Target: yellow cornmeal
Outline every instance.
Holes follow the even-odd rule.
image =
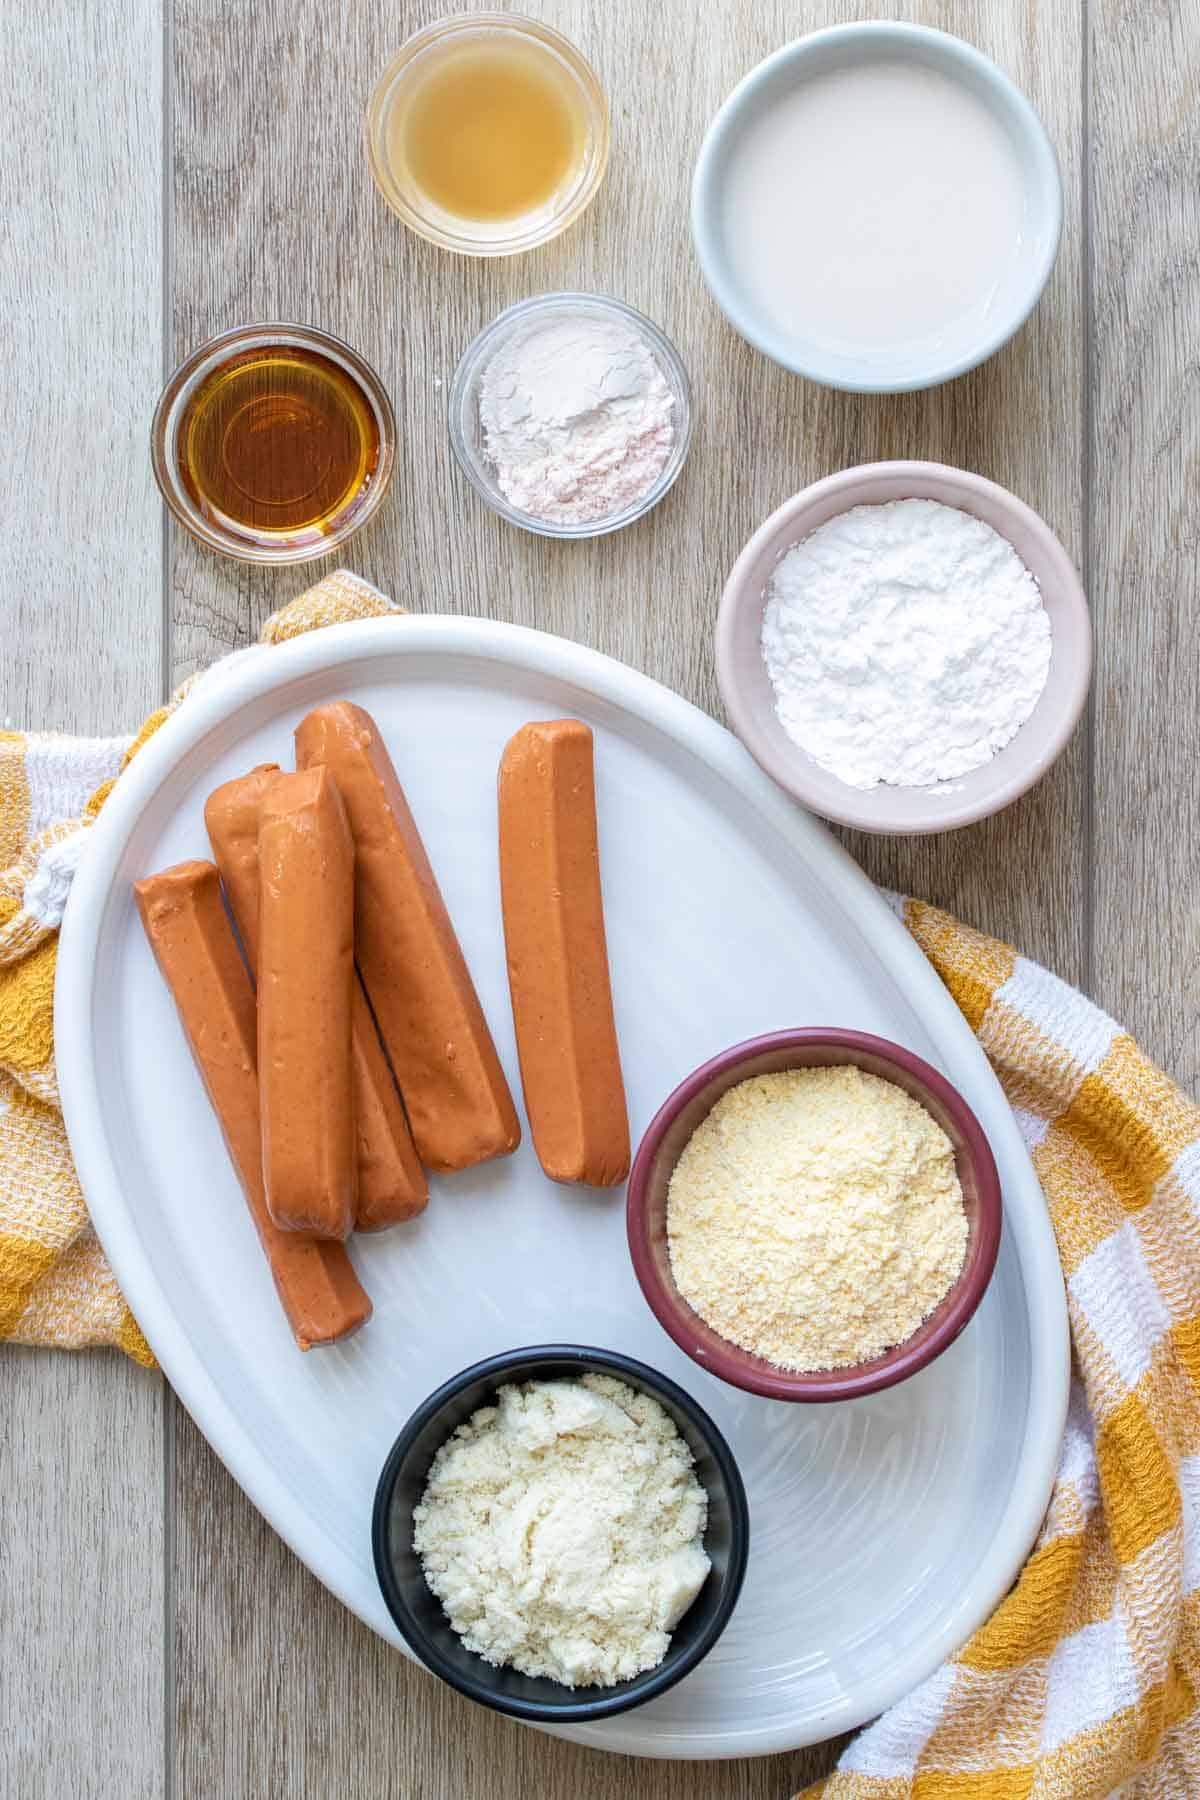
[[[725,1339],[789,1371],[816,1371],[866,1361],[910,1336],[949,1290],[962,1268],[968,1228],[950,1140],[924,1107],[892,1083],[851,1066],[792,1070],[752,1078],[727,1091],[689,1140],[670,1181],[667,1217],[670,1258],[677,1288],[692,1307]]]

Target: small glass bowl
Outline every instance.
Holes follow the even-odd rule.
[[[481,11],[435,21],[409,38],[383,72],[369,102],[366,123],[367,147],[372,173],[385,201],[407,227],[436,246],[471,257],[503,257],[531,250],[555,239],[583,213],[599,188],[607,166],[610,137],[608,105],[593,69],[568,39],[542,23],[504,12]],[[405,106],[430,59],[465,39],[485,40],[489,36],[525,42],[574,87],[586,125],[585,149],[574,180],[550,208],[512,220],[470,222],[430,206],[393,168],[388,148],[389,128],[398,108]]]
[[[375,514],[387,493],[396,463],[397,431],[391,402],[377,374],[359,354],[340,340],[315,328],[287,323],[266,323],[234,328],[211,339],[184,360],[169,379],[157,405],[151,428],[152,469],[163,498],[172,514],[199,542],[235,560],[262,565],[296,564],[326,556],[339,547]],[[295,348],[316,352],[333,362],[349,377],[373,415],[379,439],[377,466],[353,498],[322,526],[308,526],[258,539],[222,527],[201,512],[182,480],[179,462],[179,431],[188,403],[200,384],[233,357],[247,351]]]
[[[599,537],[625,527],[648,513],[674,485],[688,456],[693,434],[693,410],[689,378],[675,345],[649,318],[620,300],[602,295],[562,290],[522,300],[502,312],[473,341],[459,362],[450,391],[448,423],[453,451],[468,480],[494,511],[511,523],[541,536],[564,539]],[[632,327],[647,343],[673,395],[674,442],[660,474],[646,491],[617,514],[573,524],[549,521],[514,507],[500,489],[485,450],[479,410],[480,385],[487,365],[513,331],[556,314],[582,314],[617,320]]]

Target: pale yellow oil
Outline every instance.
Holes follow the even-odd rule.
[[[463,221],[490,224],[522,218],[546,208],[572,181],[586,152],[587,127],[582,98],[569,72],[538,45],[496,38],[450,46],[433,55],[391,121],[390,161],[406,187],[434,208]]]

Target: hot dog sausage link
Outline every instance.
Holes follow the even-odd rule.
[[[557,1181],[607,1186],[622,1182],[629,1171],[629,1128],[612,1004],[600,878],[591,730],[579,721],[570,719],[527,724],[506,745],[499,772],[499,840],[502,901],[511,999],[526,1106],[536,1152],[546,1174]]]
[[[418,1154],[427,1168],[456,1171],[515,1149],[521,1133],[510,1093],[469,972],[423,844],[389,756],[371,716],[350,702],[322,705],[303,720],[296,734],[297,762],[302,768],[326,767],[336,779],[347,810],[355,842],[355,948],[364,983],[400,1085]]]
[[[220,1125],[287,1319],[301,1350],[347,1338],[370,1317],[372,1306],[342,1245],[279,1230],[268,1213],[262,1176],[260,1123],[256,1066],[256,1012],[254,995],[225,914],[215,865],[199,861],[180,864],[135,884],[135,896],[146,935],[175,1002],[187,1038]]]
[[[373,1232],[420,1214],[428,1200],[428,1183],[416,1155],[400,1096],[357,974],[353,999],[351,1076],[354,1099],[357,1175],[355,1229]],[[252,973],[257,973],[260,886],[258,844],[259,815],[264,796],[280,769],[268,763],[215,789],[205,805],[207,831]]]
[[[332,776],[318,769],[274,777],[262,798],[259,822],[258,1058],[263,1135],[263,1164],[268,1206],[278,1226],[343,1240],[352,1228],[356,1195],[356,1161],[351,1066],[351,1029],[354,975],[353,848],[345,813]]]

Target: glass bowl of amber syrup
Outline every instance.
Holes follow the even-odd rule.
[[[372,516],[384,498],[396,460],[396,426],[389,398],[373,369],[350,347],[314,328],[288,324],[263,324],[237,328],[214,338],[186,359],[169,380],[154,415],[151,449],[155,476],[169,509],[194,537],[218,552],[250,563],[295,564],[330,554]]]
[[[410,229],[441,248],[472,256],[504,256],[530,250],[558,236],[584,211],[602,182],[609,153],[609,112],[592,68],[572,43],[550,27],[514,14],[482,11],[439,20],[408,39],[381,75],[368,107],[366,136],[371,169],[385,201]]]

